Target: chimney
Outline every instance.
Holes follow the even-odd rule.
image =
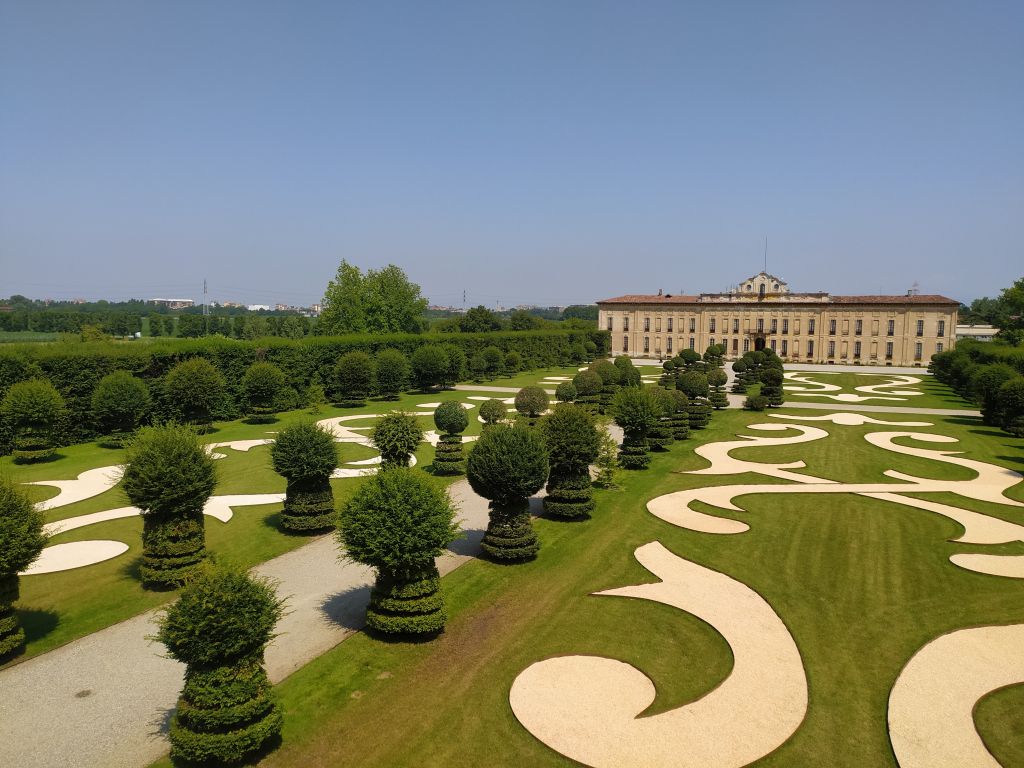
[[[658,296],[662,296],[663,294],[663,289],[659,289],[658,294]]]

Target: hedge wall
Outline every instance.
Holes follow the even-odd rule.
[[[518,351],[528,369],[567,363],[572,359],[571,345],[592,341],[597,345],[599,355],[607,354],[611,339],[606,331],[574,329],[454,334],[357,334],[333,337],[309,337],[300,339],[266,338],[250,341],[213,337],[190,340],[157,340],[150,343],[128,342],[9,344],[0,349],[0,399],[13,383],[35,377],[48,378],[67,401],[68,413],[60,431],[63,444],[92,440],[98,435],[91,414],[91,394],[102,377],[116,370],[126,370],[143,379],[150,388],[154,403],[153,419],[166,416],[161,382],[169,370],[182,360],[196,356],[207,357],[221,372],[227,381],[227,392],[214,418],[231,419],[241,417],[241,379],[248,367],[259,359],[279,365],[295,395],[303,393],[311,383],[330,384],[335,363],[343,353],[359,350],[374,354],[391,347],[409,356],[422,344],[437,344],[459,347],[469,357],[492,345],[505,352]],[[0,424],[0,451],[4,450],[8,435]]]

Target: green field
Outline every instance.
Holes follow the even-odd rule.
[[[61,334],[54,332],[20,331],[0,331],[0,343],[48,342],[57,340]]]
[[[842,402],[827,397],[811,396],[807,393],[791,390],[789,386],[811,386],[797,381],[785,380],[785,396],[787,403],[800,401],[841,405],[870,405],[917,408],[969,410],[977,410],[977,406],[961,398],[929,374],[923,372],[919,374],[909,374],[921,379],[921,384],[895,385],[889,389],[900,389],[920,391],[921,395],[882,395],[886,398],[898,396],[899,400],[881,399],[869,399],[862,403]],[[871,393],[857,392],[856,387],[876,385],[886,382],[888,374],[880,373],[835,373],[795,371],[802,377],[818,383],[840,386],[842,390],[824,393],[831,395],[847,394],[863,397],[874,397]]]

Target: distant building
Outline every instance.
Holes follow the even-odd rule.
[[[962,324],[955,327],[956,340],[970,339],[987,342],[992,341],[994,337],[1000,330],[992,325],[982,324]]]
[[[148,300],[149,303],[167,308],[173,310],[183,309],[195,306],[194,300],[190,299],[171,299],[155,298]]]
[[[249,311],[270,311],[271,309],[270,305],[255,304],[251,304],[246,306]]]
[[[793,362],[910,366],[926,366],[934,354],[955,346],[959,302],[941,295],[919,295],[914,289],[903,295],[872,295],[834,296],[824,292],[794,294],[783,280],[762,271],[726,293],[626,295],[598,301],[599,327],[612,333],[612,353],[661,358],[672,357],[688,347],[702,353],[711,343],[724,346],[727,358],[736,359],[747,351],[771,348],[783,359]]]

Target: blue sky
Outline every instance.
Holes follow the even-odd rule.
[[[911,285],[964,300],[996,293],[1024,272],[1024,2],[575,2],[346,2],[0,0],[0,295],[112,297],[198,296],[205,276],[213,299],[297,303],[316,301],[342,257],[365,268],[397,262],[436,303],[504,304],[585,302],[629,292],[719,291],[760,269],[766,235],[769,268],[796,289],[852,293],[901,293]]]

